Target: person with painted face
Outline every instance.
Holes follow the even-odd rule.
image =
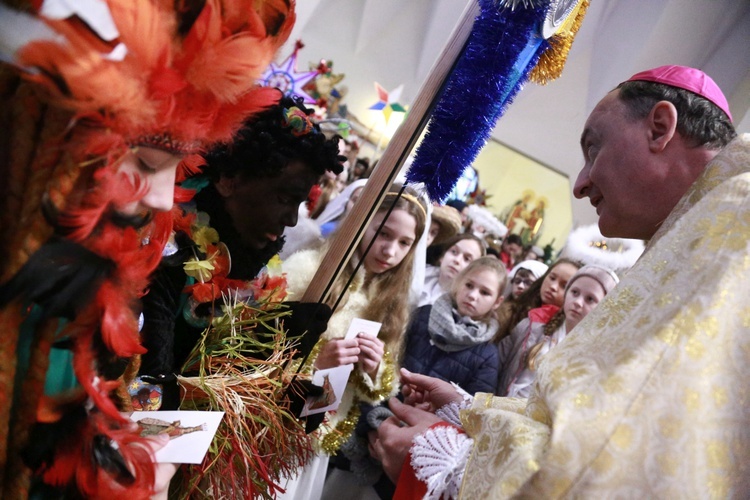
[[[212,301],[200,301],[194,293],[183,297],[183,288],[197,280],[185,274],[185,263],[208,257],[200,249],[200,235],[215,233],[229,268],[222,277],[232,282],[252,280],[265,265],[282,248],[284,228],[296,225],[300,203],[304,203],[311,188],[325,171],[341,172],[341,158],[338,154],[337,139],[328,140],[310,120],[309,112],[298,98],[282,97],[278,103],[244,124],[233,143],[211,150],[206,156],[207,164],[202,174],[182,183],[198,190],[192,202],[181,205],[182,220],[192,221],[188,229],[175,233],[173,253],[166,256],[150,284],[149,294],[143,299],[145,323],[142,334],[144,344],[149,351],[141,357],[140,379],[144,384],[159,384],[163,391],[162,409],[176,409],[179,403],[179,392],[175,379],[208,323],[208,318],[221,312]],[[298,310],[293,316],[295,320],[304,321],[305,312]],[[218,270],[212,274],[212,280],[218,275]]]

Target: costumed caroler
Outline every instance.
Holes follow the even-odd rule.
[[[2,66],[4,130],[11,132],[0,148],[9,183],[4,212],[16,218],[3,226],[5,263],[0,292],[2,335],[0,442],[1,497],[13,498],[56,495],[145,498],[153,494],[154,470],[151,448],[119,412],[117,401],[126,358],[144,352],[138,333],[138,301],[169,237],[176,170],[181,158],[187,171],[201,162],[192,155],[221,142],[229,142],[246,117],[278,101],[278,92],[257,87],[255,81],[291,31],[294,15],[290,2],[111,0],[105,2],[31,1],[24,14],[3,7],[3,46],[12,52],[3,55],[17,67]],[[71,366],[63,351],[70,349],[75,386],[63,394],[43,394],[46,374]]]
[[[275,255],[282,249],[284,228],[296,225],[299,206],[305,201],[311,188],[326,171],[341,172],[344,158],[338,155],[338,138],[327,139],[309,116],[313,113],[303,105],[301,98],[282,97],[279,102],[245,122],[232,144],[214,149],[206,155],[207,164],[202,173],[181,183],[199,190],[190,202],[181,203],[175,211],[175,244],[172,255],[165,256],[150,282],[148,294],[144,298],[143,344],[149,351],[142,355],[139,376],[129,390],[134,400],[143,389],[155,395],[157,410],[218,410],[227,412],[217,432],[216,442],[232,442],[232,446],[218,446],[209,451],[202,465],[183,468],[180,472],[180,491],[230,496],[274,494],[280,475],[292,473],[309,458],[310,441],[289,407],[285,392],[295,373],[288,362],[293,334],[307,331],[301,342],[315,343],[331,311],[326,305],[285,302],[286,284]],[[274,324],[278,318],[284,327],[261,332],[261,323]]]
[[[747,273],[750,235],[750,136],[736,137],[726,99],[711,77],[696,69],[678,66],[664,66],[636,74],[602,99],[589,116],[581,140],[585,163],[573,191],[578,198],[588,197],[599,213],[599,226],[604,236],[649,239],[646,251],[611,294],[541,361],[529,400],[477,396],[460,415],[460,425],[423,430],[437,421],[434,415],[393,402],[392,410],[407,426],[399,428],[396,419],[383,423],[373,444],[389,471],[406,485],[415,467],[417,481],[410,482],[435,498],[445,491],[465,498],[535,497],[695,497],[742,498],[750,489],[750,414],[749,410],[750,338]],[[404,380],[437,405],[461,400],[451,388],[405,374]],[[457,453],[445,453],[435,468],[426,469],[425,452],[446,441]],[[410,460],[401,471],[405,449],[416,434]]]
[[[343,293],[343,299],[335,311],[304,369],[309,371],[355,363],[337,410],[326,415],[326,420],[315,434],[316,446],[321,456],[302,473],[301,480],[293,485],[295,498],[307,498],[311,490],[320,493],[325,475],[325,466],[329,455],[335,454],[351,436],[360,416],[360,402],[374,405],[397,392],[396,362],[401,348],[401,338],[408,322],[410,286],[417,244],[425,229],[426,221],[426,208],[413,194],[407,193],[388,192],[364,234],[355,255],[347,264],[345,270],[333,285],[330,300],[332,306]],[[290,298],[301,296],[307,288],[327,249],[325,244],[322,248],[300,251],[288,258],[284,265],[289,284]],[[343,339],[353,318],[361,318],[382,323],[377,338],[362,333],[353,339]],[[367,246],[373,241],[371,249],[366,253]]]

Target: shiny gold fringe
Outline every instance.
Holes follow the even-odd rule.
[[[529,73],[529,80],[538,84],[544,85],[560,77],[561,75],[574,39],[581,25],[590,2],[589,0],[582,0],[579,5],[571,23],[566,22],[562,29],[549,40],[550,46],[541,56],[536,67]]]
[[[352,406],[345,419],[337,424],[335,428],[320,438],[319,447],[327,454],[332,456],[339,450],[352,434],[357,424],[361,414],[358,398],[354,398]]]

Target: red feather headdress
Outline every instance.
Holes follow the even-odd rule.
[[[229,141],[246,117],[275,103],[279,93],[256,85],[257,79],[290,33],[295,18],[289,1],[274,0],[262,2],[252,1],[208,0],[184,36],[177,35],[179,20],[173,1],[139,0],[107,0],[119,37],[109,41],[103,40],[77,16],[62,20],[46,20],[49,26],[64,37],[64,41],[40,40],[26,44],[15,54],[19,65],[37,70],[26,77],[45,87],[54,102],[122,137],[128,143],[138,142],[180,150]],[[125,50],[125,55],[120,59],[117,55]]]
[[[31,2],[58,38],[30,41],[16,52],[16,63],[27,70],[23,75],[52,108],[69,112],[69,122],[46,140],[37,139],[36,151],[45,153],[29,161],[35,175],[29,183],[43,183],[44,187],[24,191],[37,193],[24,199],[24,212],[35,212],[33,224],[17,226],[10,252],[10,272],[15,272],[24,263],[29,240],[47,233],[39,207],[43,193],[57,208],[57,225],[66,237],[114,265],[113,270],[97,288],[94,298],[64,330],[73,343],[74,369],[88,404],[85,419],[62,430],[78,433],[78,439],[58,435],[55,453],[39,467],[43,479],[56,486],[75,484],[87,496],[123,495],[126,490],[129,498],[146,498],[151,494],[153,478],[149,454],[132,445],[140,440],[110,399],[120,382],[109,380],[101,371],[103,360],[127,357],[143,351],[133,310],[159,260],[172,226],[170,213],[157,214],[152,223],[141,231],[116,226],[108,218],[110,206],[141,197],[144,187],[116,172],[127,148],[142,145],[184,154],[198,152],[219,143],[230,141],[245,119],[279,101],[278,90],[259,87],[255,82],[289,35],[294,22],[293,0],[106,0],[118,36],[107,40],[86,22],[87,16],[77,13],[64,19],[44,19],[44,2]],[[135,478],[124,480],[106,467],[92,463],[93,440],[121,452]],[[37,396],[23,407],[38,410],[41,423],[68,422],[54,411],[60,403]],[[23,470],[8,445],[8,415],[0,413],[0,465],[11,461],[8,470]],[[18,324],[18,303],[0,311],[0,327]],[[200,161],[189,156],[183,168],[187,172],[200,167]],[[14,380],[12,371],[0,377],[0,385],[7,386]],[[10,484],[0,485],[0,493],[18,493]],[[13,352],[17,338],[3,345]]]

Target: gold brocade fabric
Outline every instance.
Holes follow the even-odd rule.
[[[472,408],[461,415],[466,431],[476,440],[461,489],[461,498],[742,498],[750,494],[750,144],[750,134],[735,140],[713,160],[652,239],[646,252],[619,285],[541,364],[533,394],[524,408],[523,401],[506,398],[477,397]]]

